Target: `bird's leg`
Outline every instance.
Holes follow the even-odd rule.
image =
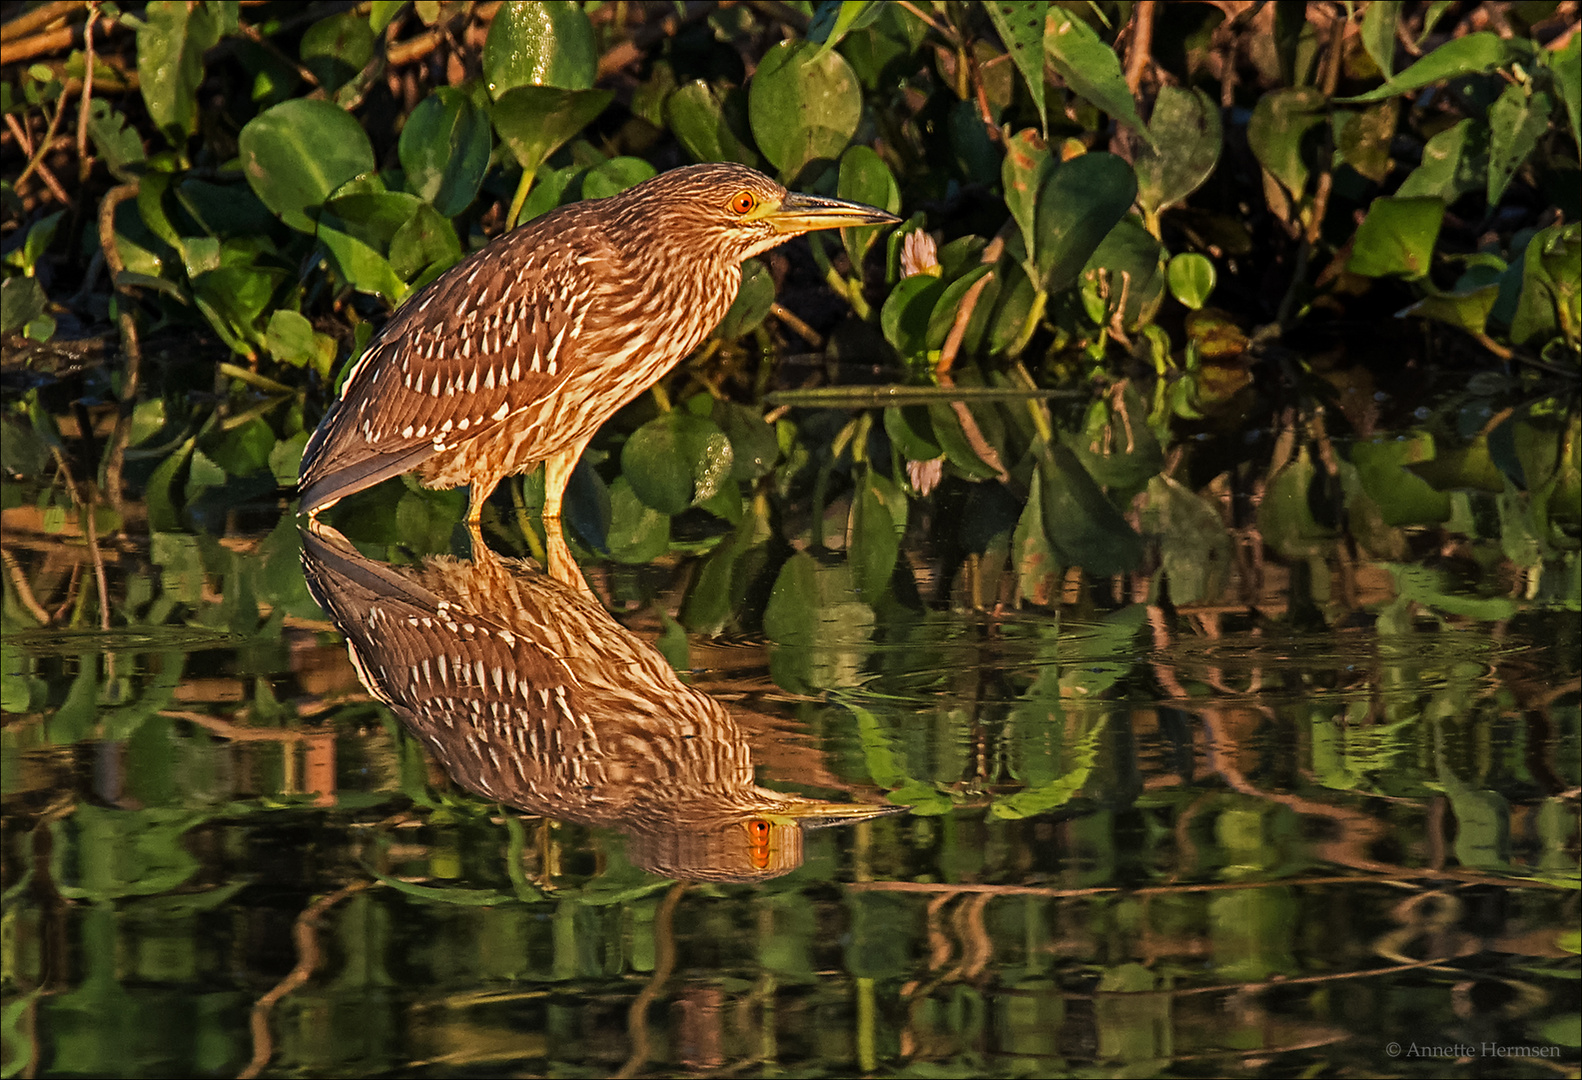
[[[565,488],[589,440],[585,439],[550,456],[545,462],[545,499],[542,516],[546,537],[548,572],[553,579],[586,592],[591,592],[565,541],[561,517],[561,510]]]
[[[481,532],[481,514],[483,507],[497,484],[499,479],[487,480],[480,479],[473,482],[470,487],[468,508],[465,522],[473,550],[474,559],[480,552],[488,550]]]

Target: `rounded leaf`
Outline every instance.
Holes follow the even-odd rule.
[[[487,87],[491,97],[498,98],[511,89],[527,85],[556,87],[569,90],[591,89],[597,69],[597,57],[591,24],[579,5],[562,0],[544,0],[536,3],[509,3],[500,5],[485,42],[482,60]]]
[[[295,99],[267,109],[244,126],[238,138],[239,153],[248,183],[261,201],[292,228],[312,234],[316,227],[305,211],[319,207],[335,191],[351,179],[376,168],[372,146],[359,121],[339,107],[323,100]]]
[[[1212,261],[1200,253],[1186,252],[1174,256],[1170,261],[1168,269],[1168,281],[1172,293],[1178,301],[1194,311],[1202,308],[1215,287],[1216,273]]]
[[[828,52],[813,59],[819,48],[809,43],[784,41],[771,48],[760,64],[749,88],[749,117],[754,138],[765,155],[788,180],[797,177],[816,163],[832,163],[847,146],[861,119],[862,99],[857,77],[840,53]]]
[[[493,143],[489,120],[459,89],[443,86],[414,108],[400,136],[398,150],[407,189],[425,200],[447,218],[460,213],[475,197],[487,170]]]
[[[1039,192],[1036,216],[1036,247],[1032,254],[1045,292],[1056,293],[1072,284],[1090,257],[1127,212],[1136,196],[1136,179],[1129,164],[1109,153],[1086,153],[1058,166]]]
[[[734,463],[731,442],[714,422],[683,409],[674,409],[640,427],[626,442],[621,455],[622,473],[642,503],[664,514],[677,514],[712,497],[729,477]]]

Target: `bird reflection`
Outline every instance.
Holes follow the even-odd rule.
[[[682,683],[660,653],[616,623],[590,595],[561,584],[524,564],[485,552],[476,562],[436,556],[415,567],[395,567],[367,559],[333,529],[315,522],[303,531],[303,564],[309,589],[345,636],[351,660],[364,686],[393,710],[461,786],[484,797],[561,820],[614,828],[626,834],[631,861],[651,872],[684,880],[764,881],[800,866],[804,829],[877,817],[903,808],[826,802],[773,791],[756,784],[750,748],[738,724],[720,702]]]

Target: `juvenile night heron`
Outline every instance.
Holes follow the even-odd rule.
[[[902,812],[898,806],[825,802],[758,786],[749,741],[722,703],[682,682],[658,651],[616,623],[590,595],[482,549],[476,562],[434,557],[418,567],[394,567],[368,560],[329,527],[315,523],[302,534],[305,578],[315,598],[344,633],[352,663],[369,691],[392,708],[459,785],[481,796],[561,820],[615,828],[627,835],[629,858],[654,873],[687,880],[759,880],[785,873],[801,863],[803,829]]]
[[[580,582],[559,526],[562,497],[575,463],[602,423],[691,352],[722,319],[739,291],[741,261],[810,230],[895,222],[888,213],[858,204],[794,193],[755,170],[737,164],[704,164],[669,171],[613,197],[563,206],[501,237],[447,271],[395,311],[345,380],[339,399],[314,432],[305,449],[300,475],[301,509],[311,516],[350,494],[415,468],[424,485],[440,488],[471,485],[468,524],[476,534],[482,506],[501,478],[546,463],[544,518],[553,576]]]

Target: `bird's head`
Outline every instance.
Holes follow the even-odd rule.
[[[615,197],[623,202],[618,217],[631,226],[668,239],[671,258],[682,260],[712,256],[734,264],[767,250],[797,235],[816,230],[899,222],[899,218],[882,210],[852,202],[792,192],[769,177],[747,166],[729,163],[712,163],[669,170]]]

